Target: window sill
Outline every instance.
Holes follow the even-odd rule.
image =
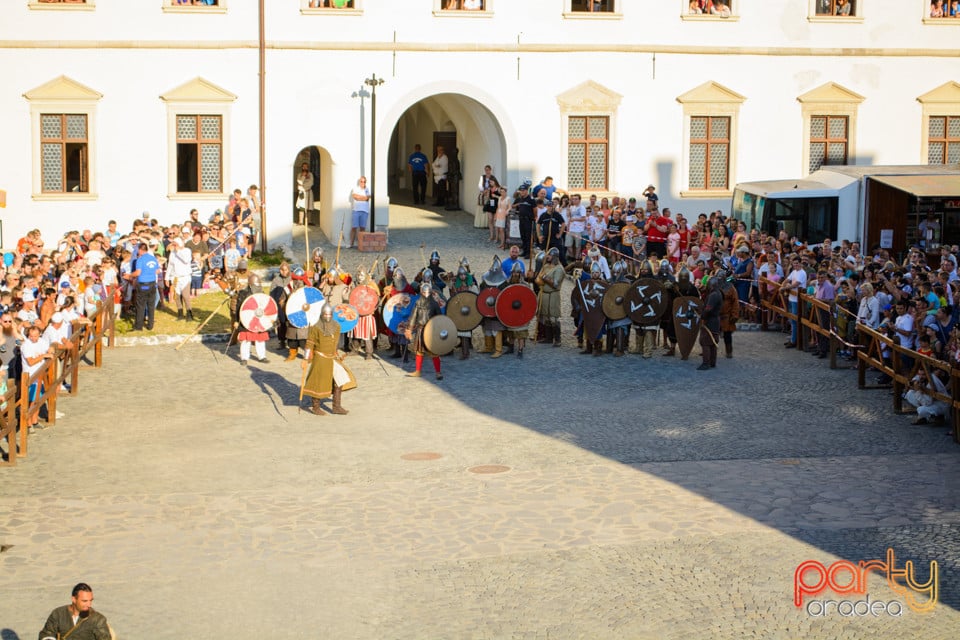
[[[167,199],[173,201],[220,201],[222,202],[227,200],[231,194],[214,192],[204,192],[202,193],[168,193]]]
[[[58,202],[95,201],[100,197],[95,193],[34,193],[31,200],[43,202]]]
[[[301,8],[300,12],[303,15],[325,15],[329,16],[333,15],[340,16],[363,16],[363,9],[348,9],[326,8]]]
[[[680,191],[680,198],[687,198],[710,199],[726,198],[730,198],[734,195],[732,190],[689,190],[687,191]]]
[[[563,12],[562,17],[566,19],[597,20],[622,20],[622,13],[614,12],[595,12],[577,11],[575,12]]]
[[[493,11],[485,10],[433,10],[433,17],[446,18],[493,18]]]
[[[808,16],[808,22],[815,23],[863,23],[864,21],[863,17],[853,16],[846,17],[842,16]]]
[[[162,7],[163,13],[186,14],[227,14],[227,8],[219,6],[193,6],[185,5],[183,6],[166,6]]]
[[[960,26],[960,18],[954,18],[950,17],[946,18],[931,18],[925,17],[923,20],[923,24],[930,25],[939,25],[956,26]]]
[[[78,11],[94,11],[96,7],[94,3],[46,3],[30,2],[27,7],[32,10],[55,10]]]
[[[705,22],[738,22],[740,19],[740,15],[734,15],[726,16],[706,14],[681,14],[681,20],[685,21],[698,22],[702,21]]]

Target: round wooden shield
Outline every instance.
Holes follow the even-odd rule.
[[[537,306],[537,296],[530,287],[522,284],[514,284],[503,289],[497,298],[495,305],[497,318],[506,328],[518,328],[525,327],[533,318],[536,314]]]
[[[467,291],[453,295],[448,302],[446,306],[446,314],[454,323],[459,331],[471,331],[481,323],[483,317],[477,309],[477,294]]]
[[[485,317],[492,318],[497,317],[496,306],[496,299],[500,294],[500,290],[496,287],[488,287],[481,290],[478,295],[477,304],[477,308],[480,314]]]
[[[244,327],[250,331],[260,333],[268,331],[275,324],[279,311],[277,304],[269,295],[262,293],[254,293],[245,299],[239,310],[239,320]]]
[[[443,315],[436,315],[429,320],[423,329],[423,340],[427,350],[436,355],[441,356],[448,354],[455,348],[458,341],[457,328],[453,321],[450,317]]]
[[[632,283],[624,298],[625,310],[633,322],[641,326],[651,326],[657,324],[667,310],[668,297],[661,282],[650,278],[642,278]]]
[[[584,330],[586,339],[593,341],[599,339],[606,319],[603,311],[602,302],[608,287],[606,283],[596,280],[591,280],[581,284],[577,289],[581,297],[581,307],[584,320]]]
[[[609,285],[603,299],[602,305],[603,311],[606,317],[611,320],[619,320],[624,319],[627,315],[627,310],[624,304],[627,292],[630,290],[630,283],[626,282],[618,282]]]
[[[354,288],[349,297],[350,304],[356,309],[360,316],[367,316],[372,314],[376,311],[379,300],[379,293],[375,286],[367,285],[361,285]]]
[[[699,334],[702,305],[700,298],[691,296],[683,296],[674,299],[672,314],[681,359],[686,360],[698,338]]]
[[[352,330],[359,322],[360,315],[357,309],[353,306],[349,304],[339,304],[334,307],[333,317],[340,325],[341,333],[347,333]]]
[[[401,293],[397,293],[390,298],[384,304],[382,312],[384,323],[394,333],[398,332],[400,323],[408,321],[412,313],[417,300],[419,296],[411,294]]]
[[[313,325],[319,320],[324,300],[323,294],[317,289],[313,287],[302,287],[289,294],[285,308],[288,323],[297,328],[306,328]]]

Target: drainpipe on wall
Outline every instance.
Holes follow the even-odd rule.
[[[259,37],[259,184],[261,196],[260,226],[261,246],[261,251],[267,252],[266,215],[266,207],[265,203],[267,192],[265,181],[266,172],[265,167],[265,42],[265,0],[258,0]]]

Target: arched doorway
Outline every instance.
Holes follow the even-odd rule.
[[[302,224],[306,221],[309,225],[320,225],[324,215],[329,215],[332,210],[332,191],[331,187],[333,163],[329,152],[323,147],[312,145],[303,148],[299,151],[292,166],[292,187],[293,191],[292,222],[296,224]],[[309,171],[312,185],[302,197],[299,180],[302,165],[306,165]]]
[[[503,182],[507,180],[506,142],[500,123],[488,108],[473,98],[457,93],[439,93],[417,101],[401,115],[393,131],[388,152],[388,192],[391,202],[409,204],[413,202],[411,176],[407,166],[407,159],[414,150],[415,143],[421,145],[423,152],[432,162],[437,144],[444,146],[446,155],[453,160],[455,152],[459,164],[461,178],[456,186],[459,208],[473,213],[476,201],[476,185],[485,165],[491,165],[496,176]],[[432,202],[433,188],[432,180],[427,189],[428,203]]]

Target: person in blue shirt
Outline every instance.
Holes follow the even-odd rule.
[[[551,176],[546,176],[540,184],[533,188],[532,197],[537,198],[541,196],[548,201],[553,198],[554,193],[559,193],[562,195],[567,195],[566,191],[560,188],[555,185]]]
[[[421,146],[417,143],[414,147],[414,152],[408,157],[408,166],[412,175],[412,186],[413,190],[414,204],[425,204],[427,179],[428,159],[421,151]]]
[[[502,262],[502,268],[505,276],[508,280],[511,275],[514,264],[519,264],[523,267],[523,262],[520,256],[520,248],[516,245],[511,245],[509,252],[509,258]]]
[[[135,300],[136,316],[133,330],[153,330],[157,290],[157,273],[159,269],[159,262],[152,249],[145,243],[140,243],[139,248],[139,256],[136,260],[133,271],[129,274],[128,279],[134,282],[135,290]]]

